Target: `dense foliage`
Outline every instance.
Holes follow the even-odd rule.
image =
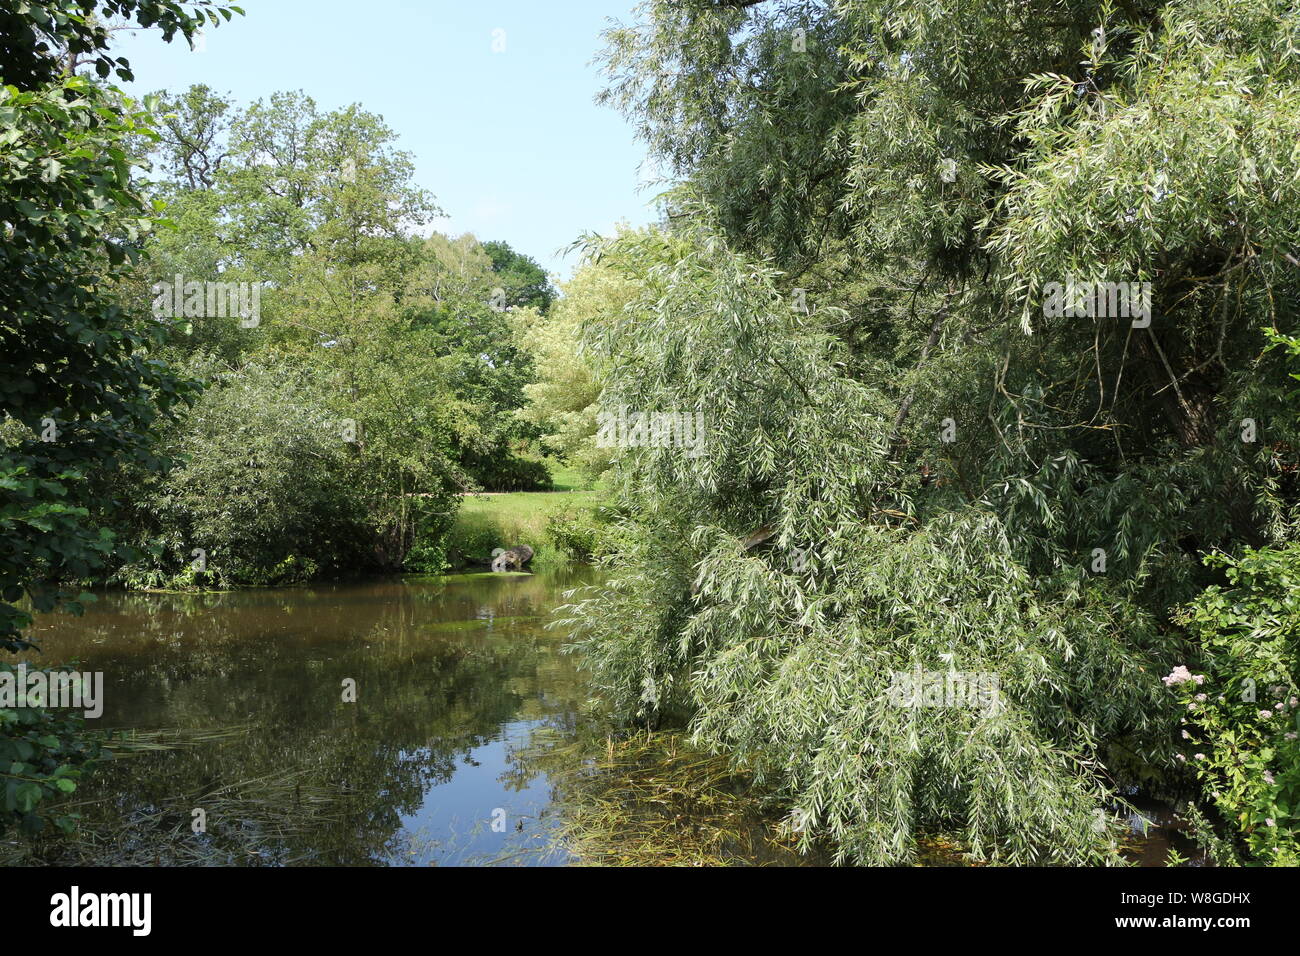
[[[580,267],[571,280],[563,285],[563,296],[546,315],[534,318],[523,316],[518,329],[520,343],[531,356],[534,380],[523,387],[528,402],[517,413],[539,431],[542,446],[580,469],[589,480],[597,477],[610,466],[611,449],[597,446],[595,437],[604,373],[600,359],[582,344],[582,327],[587,321],[618,314],[636,293],[637,283],[594,261]]]
[[[672,180],[658,226],[585,239],[583,265],[558,293],[540,265],[503,243],[430,231],[439,210],[383,119],[355,105],[326,112],[301,92],[238,105],[202,85],[136,103],[107,83],[132,74],[107,48],[118,21],[189,38],[239,8],[142,0],[0,3],[0,648],[24,652],[32,611],[78,610],[87,581],[188,588],[279,584],[359,571],[440,570],[462,492],[550,488],[543,450],[616,488],[616,507],[545,518],[556,553],[607,559],[610,577],[568,609],[596,687],[624,720],[681,727],[781,800],[800,846],[829,845],[840,861],[893,864],[914,860],[920,833],[953,832],[973,858],[1018,863],[1112,863],[1133,784],[1188,787],[1242,860],[1275,864],[1300,860],[1298,425],[1294,366],[1300,286],[1300,25],[1291,0],[651,0],[606,35],[604,100],[628,115]],[[75,719],[21,706],[0,709],[1,825],[31,827],[98,754]],[[486,551],[497,526],[485,523],[463,549]]]
[[[101,5],[91,0],[2,4],[0,18],[0,277],[0,584],[0,649],[13,652],[32,645],[22,632],[31,622],[29,610],[80,609],[80,582],[110,568],[118,558],[119,541],[105,523],[93,519],[92,475],[128,467],[154,473],[164,466],[155,446],[156,424],[174,416],[192,388],[152,355],[160,330],[143,328],[121,307],[119,290],[136,260],[156,212],[131,182],[131,142],[149,133],[148,104],[135,103],[113,88],[72,72],[79,65],[92,63],[98,76],[130,76],[128,63],[107,53],[108,35],[96,15]],[[80,738],[78,717],[65,717],[38,706],[0,709],[0,761],[4,766],[0,830],[18,821],[27,830],[41,827],[41,811],[51,797],[73,790],[80,768],[97,749]],[[103,11],[143,26],[159,25],[168,39],[178,32],[189,38],[206,19],[230,12],[214,5],[111,0]]]
[[[5,279],[0,288],[0,490],[0,643],[7,652],[32,648],[24,633],[33,612],[80,609],[86,584],[113,579],[135,586],[216,587],[285,583],[323,575],[445,567],[443,542],[462,491],[480,486],[543,487],[550,473],[528,452],[537,430],[517,417],[531,360],[516,344],[511,312],[547,309],[554,293],[540,266],[505,244],[429,235],[421,228],[438,212],[431,197],[412,183],[413,164],[380,118],[353,106],[325,114],[303,94],[279,94],[241,109],[204,86],[135,103],[107,82],[132,78],[128,62],[107,52],[119,29],[153,28],[189,39],[240,8],[197,3],[68,0],[1,5],[0,251]],[[50,796],[68,792],[98,746],[81,733],[80,718],[7,701],[0,713],[0,753],[5,769],[0,826],[38,827]]]
[[[1187,709],[1178,758],[1194,769],[1219,811],[1242,835],[1252,857],[1274,864],[1294,866],[1300,863],[1300,615],[1300,545],[1278,550],[1246,549],[1238,560],[1216,554],[1206,559],[1225,568],[1230,587],[1211,586],[1179,614],[1194,639],[1194,672],[1181,664],[1164,679]]]
[[[135,494],[118,479],[113,501],[122,501],[144,558],[123,569],[121,578],[135,585],[269,584],[365,570],[442,570],[442,543],[461,491],[534,489],[550,486],[549,471],[527,452],[535,432],[516,416],[532,364],[516,343],[512,313],[549,305],[550,283],[535,262],[500,243],[413,233],[438,212],[432,198],[412,183],[413,163],[380,118],[355,106],[324,113],[303,93],[284,93],[240,109],[204,86],[162,100],[160,140],[150,153],[156,190],[175,226],[152,243],[150,267],[139,274],[134,303],[171,304],[170,289],[240,282],[259,290],[255,317],[185,308],[164,352],[210,386],[194,412],[167,434],[168,446],[186,465]]]
[[[1295,535],[1297,427],[1283,355],[1268,348],[1271,332],[1294,333],[1299,281],[1295,160],[1299,25],[1288,3],[1260,0],[1131,4],[971,1],[711,4],[654,0],[607,36],[608,99],[635,120],[658,157],[677,171],[664,230],[591,245],[591,260],[639,287],[623,309],[585,320],[585,340],[607,377],[598,407],[704,414],[705,454],[678,447],[629,447],[618,456],[627,520],[611,585],[574,609],[597,681],[629,717],[690,720],[698,739],[751,767],[786,796],[804,841],[830,838],[844,859],[889,864],[911,859],[918,830],[954,828],[975,856],[1019,862],[1111,860],[1114,840],[1105,822],[1140,767],[1174,769],[1179,704],[1159,680],[1205,639],[1178,626],[1176,609],[1216,580],[1202,553],[1288,545]],[[898,706],[890,686],[912,673],[997,677],[998,707]],[[1150,314],[1050,310],[1049,283],[1150,282]],[[1260,800],[1289,799],[1259,782],[1293,772],[1295,753],[1261,749],[1248,769]]]

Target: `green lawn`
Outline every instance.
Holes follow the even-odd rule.
[[[494,548],[507,548],[526,543],[534,549],[533,567],[567,560],[566,556],[558,553],[546,530],[549,517],[558,512],[576,513],[594,508],[605,500],[604,491],[519,492],[463,497],[461,508],[449,537],[449,555],[455,566],[488,561]]]
[[[600,490],[605,485],[600,481],[593,483],[585,479],[578,470],[567,464],[548,459],[546,463],[553,479],[553,490],[557,492],[586,491]]]

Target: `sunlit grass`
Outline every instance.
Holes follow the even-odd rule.
[[[591,509],[605,502],[605,492],[597,490],[558,490],[553,492],[516,492],[487,495],[468,495],[463,498],[460,511],[448,536],[448,548],[454,566],[489,562],[494,548],[507,548],[522,544],[531,546],[535,552],[532,567],[540,567],[568,560],[568,556],[558,552],[547,533],[548,518],[558,512]]]

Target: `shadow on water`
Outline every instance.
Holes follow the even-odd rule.
[[[1124,856],[1129,862],[1146,867],[1158,867],[1167,865],[1171,851],[1175,851],[1189,866],[1201,867],[1214,865],[1203,849],[1198,845],[1189,833],[1188,824],[1167,804],[1153,799],[1135,798],[1130,801],[1134,809],[1128,816],[1129,840],[1124,848]]]

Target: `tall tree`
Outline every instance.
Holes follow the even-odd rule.
[[[497,282],[505,293],[505,307],[532,307],[545,315],[555,297],[555,292],[545,271],[532,258],[514,250],[506,242],[493,240],[482,244],[483,249],[491,259],[493,272],[497,274]]]
[[[607,38],[608,100],[622,107],[684,184],[669,194],[665,234],[626,237],[593,251],[643,289],[623,313],[588,322],[587,342],[610,368],[602,406],[702,413],[707,453],[639,446],[620,455],[630,521],[618,582],[581,612],[597,677],[629,715],[690,718],[701,739],[757,768],[788,795],[809,839],[830,835],[847,858],[885,863],[910,858],[915,829],[955,820],[975,853],[1010,860],[1105,858],[1104,813],[1117,799],[1107,780],[1142,760],[1170,766],[1175,711],[1158,678],[1181,650],[1169,613],[1208,581],[1199,554],[1297,536],[1296,429],[1283,359],[1266,349],[1271,328],[1294,332],[1300,270],[1294,267],[1299,197],[1289,169],[1300,119],[1295,17],[1276,0],[1147,3],[959,2],[716,3],[654,0]],[[1004,709],[981,717],[959,708],[898,708],[889,701],[890,678],[916,671],[998,674]],[[1149,283],[1149,310],[1053,312],[1048,288],[1073,282]]]
[[[0,469],[0,648],[14,652],[33,645],[22,632],[32,620],[17,604],[25,597],[36,612],[80,608],[78,584],[106,566],[116,547],[113,531],[90,520],[87,472],[134,464],[150,470],[164,467],[154,450],[151,429],[160,417],[171,416],[190,388],[150,353],[156,338],[120,307],[117,286],[136,259],[157,212],[131,184],[128,144],[131,136],[150,132],[150,113],[117,90],[68,69],[89,62],[99,77],[131,78],[128,62],[110,55],[104,19],[114,15],[185,38],[234,9],[207,3],[58,0],[4,5],[0,18],[0,222],[0,387],[0,411],[4,414]],[[77,724],[38,707],[0,708],[0,763],[5,764],[0,829],[18,820],[28,829],[41,826],[39,810],[53,796],[73,790],[77,767],[95,750],[77,733]]]

